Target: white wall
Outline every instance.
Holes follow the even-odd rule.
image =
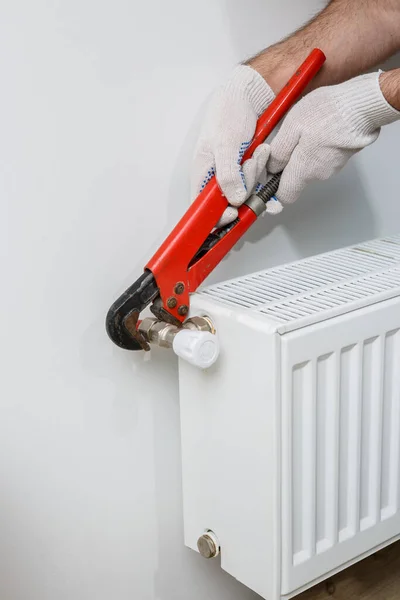
[[[2,0],[0,14],[1,132],[0,136],[1,244],[1,317],[0,548],[0,600],[225,600],[253,599],[257,597],[219,569],[182,545],[182,530],[178,399],[176,363],[170,354],[149,359],[118,350],[106,337],[103,320],[110,303],[141,273],[142,267],[188,205],[190,159],[207,97],[236,62],[278,39],[310,16],[320,4],[317,0],[204,0],[196,3],[183,0],[140,2],[136,0]],[[329,183],[311,186],[304,198],[276,220],[257,222],[244,243],[217,270],[211,279],[220,279],[400,229],[398,148],[399,126],[391,126],[379,140]]]

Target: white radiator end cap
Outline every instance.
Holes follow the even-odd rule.
[[[208,368],[215,363],[219,355],[219,343],[216,335],[205,331],[199,331],[183,329],[175,335],[173,342],[173,349],[175,354],[193,365],[202,369]]]

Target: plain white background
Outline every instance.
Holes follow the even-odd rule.
[[[176,359],[168,353],[147,358],[117,350],[105,335],[104,317],[112,301],[141,274],[144,264],[189,204],[189,162],[209,94],[238,62],[290,32],[323,5],[315,0],[204,0],[195,3],[184,0],[141,2],[134,0],[3,0],[0,7],[0,116],[1,270],[0,569],[0,596],[2,600],[255,600],[256,596],[219,569],[218,562],[208,562],[183,545],[181,501],[179,417]],[[383,130],[381,138],[326,184],[311,185],[300,201],[274,220],[262,219],[212,275],[210,282],[400,230],[398,146],[399,124]]]

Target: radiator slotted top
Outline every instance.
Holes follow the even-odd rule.
[[[226,306],[239,308],[264,317],[273,323],[277,332],[283,333],[342,314],[346,313],[361,307],[394,297],[400,294],[400,234],[355,245],[227,281],[201,289],[198,293]]]

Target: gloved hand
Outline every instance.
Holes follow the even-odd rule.
[[[214,174],[221,189],[230,205],[217,225],[221,226],[234,220],[238,214],[236,207],[240,205],[249,197],[265,166],[269,156],[270,149],[268,145],[261,144],[256,150],[251,158],[241,165],[242,158],[253,138],[258,118],[265,110],[275,97],[271,88],[259,73],[249,66],[239,65],[235,69],[228,81],[215,92],[209,106],[200,136],[196,146],[191,175],[191,198],[195,198]]]
[[[323,87],[309,93],[294,106],[285,118],[279,131],[271,143],[271,151],[267,166],[268,174],[283,171],[276,196],[283,204],[294,202],[308,183],[314,180],[325,180],[341,169],[354,154],[375,141],[379,135],[381,127],[399,119],[400,113],[385,100],[379,85],[379,72],[359,76],[338,85]]]

